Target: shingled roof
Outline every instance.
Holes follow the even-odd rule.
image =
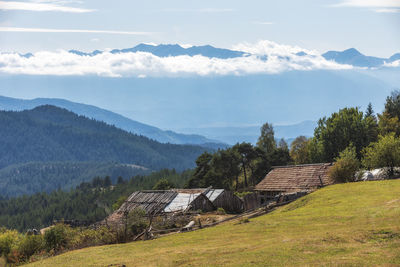
[[[289,192],[301,191],[317,189],[317,188],[328,185],[333,183],[328,174],[329,170],[333,163],[323,163],[321,164],[315,164],[297,165],[277,167],[273,168],[260,183],[256,185],[255,190],[260,191]]]

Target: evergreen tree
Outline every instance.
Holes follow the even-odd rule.
[[[274,135],[274,132],[272,124],[266,123],[260,128],[261,132],[260,137],[259,137],[257,142],[257,146],[262,149],[267,153],[269,153],[275,150],[276,148],[276,143]]]

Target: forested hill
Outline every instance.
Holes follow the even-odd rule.
[[[116,113],[95,106],[73,102],[64,99],[50,98],[38,98],[30,100],[12,98],[8,97],[0,96],[0,110],[15,111],[29,110],[39,106],[50,105],[66,109],[77,114],[113,125],[128,132],[144,136],[162,143],[183,144],[189,144],[200,145],[207,148],[211,147],[226,148],[226,145],[217,142],[200,135],[192,134],[182,134],[167,130],[162,130],[156,127],[145,124],[128,118]]]
[[[139,165],[153,170],[165,168],[173,168],[180,170],[194,167],[195,160],[205,149],[197,146],[185,145],[162,144],[142,136],[137,136],[101,122],[77,115],[67,110],[47,105],[30,110],[18,112],[0,111],[0,169],[13,164],[30,162],[69,161],[115,162]]]

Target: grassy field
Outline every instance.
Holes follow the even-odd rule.
[[[230,222],[215,227],[182,234],[177,234],[149,241],[88,248],[67,253],[32,264],[30,266],[117,266],[124,264],[128,266],[294,266],[400,266],[400,180],[375,182],[364,182],[329,186],[266,215],[252,219],[248,223]]]

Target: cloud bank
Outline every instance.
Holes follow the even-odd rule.
[[[294,70],[300,70],[305,71],[327,69],[333,70],[344,69],[351,69],[352,66],[339,64],[325,59],[319,54],[296,47],[281,45],[268,41],[262,41],[253,45],[246,43],[235,46],[235,50],[241,50],[252,54],[248,56],[225,59],[204,57],[199,55],[193,56],[180,56],[158,57],[150,53],[142,52],[116,53],[104,52],[95,56],[79,55],[63,50],[54,52],[44,51],[35,53],[29,56],[24,56],[17,53],[0,53],[0,72],[11,74],[50,75],[94,75],[110,77],[154,77],[195,75],[199,76],[224,75],[274,74]]]
[[[374,11],[380,13],[396,13],[400,12],[400,0],[345,0],[336,4],[332,5],[332,7],[353,7],[366,8],[370,8]]]
[[[60,5],[66,3],[64,2],[45,1],[29,2],[4,1],[0,1],[0,10],[13,10],[36,11],[40,12],[49,11],[67,12],[72,13],[83,13],[92,12],[96,10],[90,9],[79,8],[73,7],[71,7]]]

